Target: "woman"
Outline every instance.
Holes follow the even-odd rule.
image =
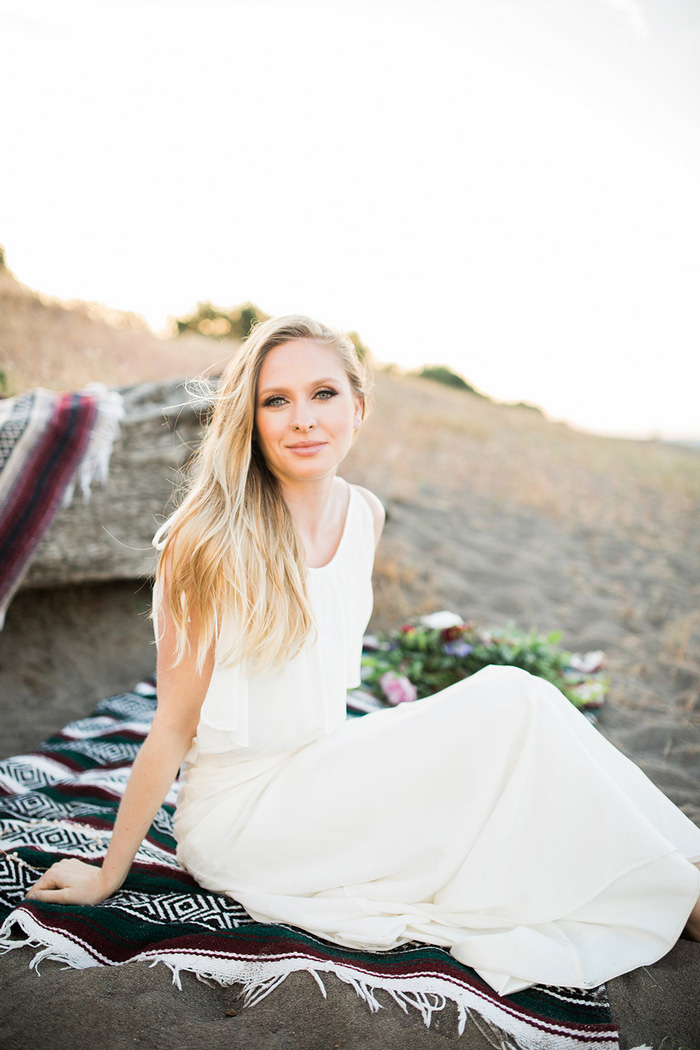
[[[60,861],[37,881],[29,896],[55,902],[96,903],[119,889],[148,827],[182,764],[182,783],[175,823],[179,862],[206,888],[231,894],[258,920],[287,922],[345,945],[383,950],[412,939],[445,946],[504,994],[537,982],[586,988],[662,956],[686,927],[693,938],[700,936],[700,832],[634,766],[603,739],[553,686],[512,667],[490,667],[428,699],[346,722],[346,689],[359,684],[361,641],[371,610],[371,569],[384,515],[376,496],[337,477],[337,470],[357,434],[368,403],[368,380],[349,340],[306,318],[291,315],[260,324],[230,363],[222,379],[189,493],[162,531],[154,607],[158,644],[158,705],[152,728],[135,762],[102,868],[74,860]]]

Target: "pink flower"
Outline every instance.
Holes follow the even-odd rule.
[[[395,705],[404,702],[411,702],[417,700],[417,689],[406,676],[398,676],[393,671],[389,671],[381,676],[379,683],[386,698],[390,704]]]

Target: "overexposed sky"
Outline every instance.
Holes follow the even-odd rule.
[[[411,367],[426,362],[446,362],[492,397],[537,402],[553,417],[601,432],[700,437],[700,3],[689,0],[139,0],[0,0],[0,240],[19,279],[51,295],[96,300],[143,314],[157,330],[204,298],[226,307],[250,299],[269,313],[304,312],[359,332],[379,359]]]

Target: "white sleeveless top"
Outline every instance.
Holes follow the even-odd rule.
[[[345,722],[347,689],[359,686],[362,639],[373,607],[371,580],[375,543],[373,515],[366,499],[351,485],[344,530],[334,557],[325,566],[308,569],[308,585],[315,626],[302,650],[278,672],[252,674],[245,664],[226,665],[223,658],[230,649],[235,625],[231,617],[223,620],[217,644],[217,657],[211,681],[202,706],[197,734],[185,761],[195,763],[197,755],[244,751],[248,755],[292,750],[331,732]]]

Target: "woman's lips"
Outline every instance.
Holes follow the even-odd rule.
[[[309,456],[315,454],[321,449],[325,447],[326,442],[304,442],[292,445],[286,447],[295,454],[302,456]]]

